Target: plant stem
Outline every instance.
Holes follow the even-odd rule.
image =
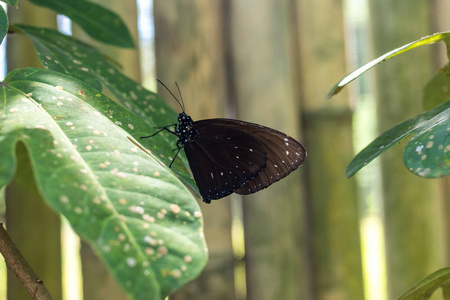
[[[22,283],[30,295],[32,299],[39,300],[51,300],[52,298],[50,294],[44,285],[43,281],[36,275],[20,252],[14,244],[10,238],[8,234],[4,228],[2,223],[0,223],[0,252],[3,256],[5,260],[7,266]]]

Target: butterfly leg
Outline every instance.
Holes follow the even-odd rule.
[[[140,137],[140,139],[153,137],[154,136],[163,131],[167,131],[172,134],[176,135],[177,128],[177,124],[173,124],[163,127],[157,127],[154,129],[160,129],[155,133],[151,135],[142,137]],[[168,128],[172,126],[175,126],[175,130],[173,131]]]
[[[174,162],[180,151],[183,147],[181,147],[178,143],[177,141],[177,148],[173,150],[177,150],[177,151],[172,161],[169,166],[170,169],[171,167]]]

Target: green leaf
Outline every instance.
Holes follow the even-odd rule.
[[[104,58],[98,51],[70,37],[64,35],[54,30],[16,24],[14,28],[28,35],[36,48],[39,59],[44,66],[56,71],[68,74],[95,86],[96,88],[101,89],[101,81],[116,97],[120,104],[145,120],[154,127],[163,127],[177,122],[177,114],[156,94],[147,90],[124,75]],[[161,161],[168,165],[172,162],[172,156],[176,147],[176,137],[166,132],[163,132],[150,139],[143,140],[142,144],[149,148]],[[189,166],[183,150],[173,164],[172,168],[189,187],[199,195],[198,190],[188,170]],[[156,132],[152,130],[142,135],[146,136]],[[96,83],[100,84],[99,88]]]
[[[16,7],[18,6],[18,1],[16,0],[2,0],[2,2],[6,3],[8,5]]]
[[[330,98],[334,95],[340,92],[340,90],[344,87],[349,83],[354,80],[365,72],[370,69],[376,65],[404,52],[411,50],[420,46],[427,45],[435,43],[439,41],[444,41],[450,37],[450,32],[444,32],[440,33],[436,33],[432,35],[424,37],[416,41],[407,44],[393,50],[383,55],[359,68],[346,76],[333,87],[328,94],[326,98]]]
[[[47,7],[70,18],[74,22],[78,24],[88,35],[95,39],[104,43],[127,48],[134,48],[134,42],[128,29],[119,16],[115,13],[97,4],[83,0],[28,0],[37,5]]]
[[[443,291],[443,299],[450,299],[450,268],[448,267],[439,270],[427,276],[415,284],[396,300],[424,300],[429,299],[436,290],[441,287]]]
[[[424,89],[424,94],[423,99],[424,109],[428,110],[437,106],[450,99],[450,68],[448,64],[438,72],[427,84]]]
[[[8,18],[6,13],[3,7],[0,7],[0,45],[3,41],[3,40],[7,33],[8,29]]]
[[[420,125],[423,127],[417,129],[413,137],[406,146],[403,152],[403,158],[405,165],[410,171],[419,176],[429,178],[438,178],[450,174],[450,108]]]
[[[19,142],[24,143],[28,151],[39,191],[48,204],[67,218],[76,232],[91,244],[132,299],[163,299],[169,293],[196,277],[205,265],[207,257],[200,210],[194,197],[170,170],[139,144],[138,137],[151,130],[149,125],[90,86],[67,75],[49,70],[30,68],[13,70],[1,84],[0,135],[0,191],[11,179],[16,168],[15,145]]]
[[[10,26],[12,30],[27,34],[27,35],[33,43],[36,49],[38,57],[43,66],[59,72],[69,74],[74,77],[87,83],[100,91],[103,89],[102,84],[98,77],[90,71],[88,66],[80,61],[79,58],[84,58],[87,63],[101,56],[99,52],[91,47],[76,41],[76,40],[71,37],[64,35],[55,30],[34,27],[18,24],[14,24]],[[65,55],[63,47],[68,47],[67,43],[73,47],[71,56]],[[62,48],[60,45],[63,41],[57,42],[57,37],[67,39]],[[83,45],[83,51],[79,51],[78,45]],[[39,38],[42,36],[47,38]]]
[[[408,143],[404,151],[404,161],[407,167],[417,175],[431,178],[448,175],[450,171],[449,166],[450,162],[449,149],[449,138],[450,100],[441,105],[406,121],[392,128],[381,135],[355,156],[348,166],[346,171],[347,177],[351,177],[362,168],[390,147],[414,132],[414,138]],[[424,159],[423,155],[426,155]]]

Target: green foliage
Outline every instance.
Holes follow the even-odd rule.
[[[198,274],[206,260],[205,246],[202,234],[202,222],[198,204],[182,183],[175,178],[173,174],[134,140],[151,129],[149,125],[88,85],[63,74],[47,70],[29,68],[16,70],[10,73],[2,84],[2,101],[4,107],[0,114],[1,123],[0,162],[0,185],[4,185],[11,180],[15,167],[15,146],[18,141],[24,143],[29,152],[38,187],[44,199],[57,211],[65,215],[75,230],[92,244],[128,292],[136,299],[160,299]]]
[[[404,162],[408,169],[417,175],[428,178],[434,178],[443,176],[450,173],[449,144],[449,137],[448,132],[450,127],[448,122],[450,114],[450,100],[434,109],[426,112],[404,122],[392,128],[381,135],[355,156],[347,168],[346,173],[348,177],[352,176],[363,167],[389,148],[414,132],[414,136],[409,142],[405,148],[403,154]]]
[[[1,8],[0,6],[0,45],[3,41],[3,40],[7,33],[8,29],[8,19],[5,11],[2,6]]]
[[[348,177],[352,176],[371,161],[394,144],[412,133],[415,134],[404,150],[403,159],[406,167],[416,175],[427,178],[435,178],[450,174],[450,157],[449,153],[450,141],[449,135],[450,131],[450,117],[449,100],[450,82],[447,65],[426,85],[424,96],[425,107],[430,108],[440,104],[439,106],[402,123],[390,129],[377,138],[359,153],[355,157],[350,163],[346,171]],[[376,65],[390,58],[420,46],[432,44],[443,40],[447,46],[450,38],[450,32],[443,32],[434,34],[402,46],[387,53],[370,62],[346,76],[333,87],[327,96],[330,97],[337,93],[349,83]]]
[[[21,142],[27,148],[39,191],[50,206],[68,219],[74,230],[94,248],[132,299],[164,299],[168,294],[194,278],[202,271],[207,259],[206,245],[203,235],[203,221],[198,204],[183,182],[196,191],[194,182],[187,170],[187,159],[181,152],[172,169],[166,167],[173,159],[166,153],[174,153],[176,138],[169,134],[161,133],[150,139],[142,140],[138,138],[155,132],[154,127],[175,123],[177,115],[162,99],[125,76],[96,49],[53,30],[15,24],[10,29],[26,34],[34,44],[41,63],[50,70],[32,68],[20,69],[10,72],[1,84],[0,133],[0,190],[4,189],[13,176],[16,168],[16,145]],[[85,30],[97,31],[93,37],[111,43],[111,29],[119,23],[116,15],[87,1],[55,1],[33,0],[32,2],[55,9],[77,20],[91,20],[85,23]],[[116,97],[115,102],[101,93],[105,87]],[[127,47],[132,46],[126,36],[120,45]],[[0,22],[7,22],[6,15],[0,15]],[[121,29],[116,28],[113,33],[116,39]]]
[[[72,38],[64,35],[54,30],[16,24],[12,27],[26,34],[34,44],[40,61],[47,68],[60,72],[68,74],[86,82],[99,90],[105,85],[116,97],[117,102],[155,127],[159,127],[174,123],[178,115],[156,94],[147,90],[121,73],[117,68],[101,55],[99,51]],[[167,157],[165,153],[172,153],[176,146],[176,140],[171,134],[164,132],[150,139],[142,140],[142,144],[146,146],[167,165],[171,163],[172,157]],[[173,169],[190,188],[197,191],[195,183],[187,170],[189,164],[184,154],[180,153],[173,165]],[[145,132],[142,136],[149,135],[153,130]]]
[[[83,0],[28,0],[37,5],[48,7],[58,13],[66,16],[79,25],[90,36],[95,39],[104,43],[127,48],[134,48],[134,44],[130,33],[120,17],[112,11],[108,10],[101,6],[91,2]]]
[[[424,89],[424,93],[423,100],[424,108],[427,110],[431,109],[437,106],[450,99],[450,70],[449,65],[447,65],[439,71],[426,85]]]
[[[12,6],[17,7],[18,1],[19,0],[2,0],[2,2],[6,3],[8,5]]]
[[[415,284],[396,300],[424,300],[429,299],[432,295],[438,288],[442,288],[443,295],[443,299],[450,299],[450,268],[443,268],[427,276]]]
[[[421,124],[415,124],[414,135],[405,148],[403,152],[403,159],[406,167],[415,174],[427,178],[436,178],[441,177],[450,173],[450,161],[449,157],[450,147],[450,137],[448,133],[450,130],[449,116],[450,118],[450,101],[448,101],[437,108],[420,115],[414,119],[419,119],[423,117]],[[431,115],[429,119],[425,116],[428,112]],[[437,112],[442,109],[442,112]]]
[[[433,44],[440,41],[445,41],[450,38],[450,32],[444,32],[440,33],[436,33],[432,35],[424,37],[416,41],[407,44],[393,50],[375,59],[354,71],[349,74],[342,79],[332,88],[328,94],[328,98],[330,98],[334,95],[340,92],[346,85],[354,80],[364,73],[378,64],[396,56],[400,54],[418,47],[425,45]]]

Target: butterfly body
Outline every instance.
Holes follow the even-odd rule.
[[[183,112],[178,115],[178,125],[174,133],[178,136],[177,144],[178,150],[184,148],[192,172],[204,202],[208,203],[212,200],[224,197],[234,192],[245,195],[250,194],[265,188],[284,177],[301,165],[306,157],[306,152],[302,145],[288,135],[264,126],[247,122],[229,119],[208,119],[194,122],[188,115]]]

